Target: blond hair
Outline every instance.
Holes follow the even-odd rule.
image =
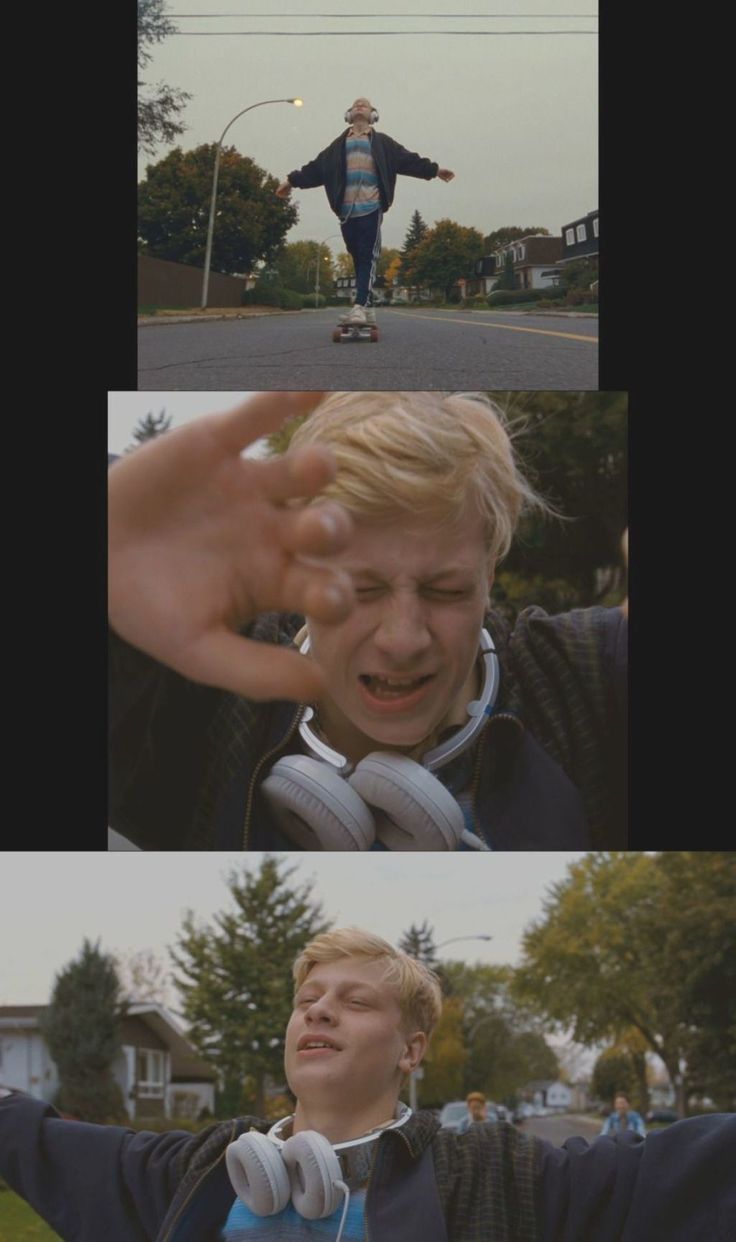
[[[504,412],[483,393],[453,394],[438,392],[331,392],[294,433],[291,443],[293,447],[322,442],[331,448],[337,461],[337,477],[320,495],[341,502],[355,517],[383,521],[402,513],[435,521],[437,527],[459,525],[467,515],[476,513],[481,518],[490,568],[507,554],[523,508],[549,509],[522,474],[515,460],[511,434]]]
[[[407,1031],[422,1031],[429,1037],[439,1019],[442,1008],[442,995],[438,978],[430,969],[417,960],[396,949],[380,937],[357,928],[341,928],[316,936],[295,960],[293,971],[296,993],[301,987],[314,965],[350,957],[362,958],[368,961],[383,961],[386,965],[384,981],[395,989],[404,1025]]]

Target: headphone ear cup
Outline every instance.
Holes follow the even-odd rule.
[[[391,850],[415,851],[424,850],[454,850],[459,845],[465,826],[461,808],[451,793],[425,768],[402,755],[374,751],[360,762],[349,779],[350,784],[368,805],[383,812],[385,817],[376,820],[376,831],[380,841]]]
[[[273,1215],[283,1210],[289,1202],[291,1189],[289,1176],[280,1152],[273,1142],[257,1131],[242,1134],[226,1148],[226,1166],[232,1184],[239,1198],[258,1216]]]
[[[345,112],[344,119],[346,123],[351,123],[353,115],[352,108],[350,108]]]
[[[376,123],[379,119],[379,115],[377,111],[373,109],[370,117],[371,123]]]
[[[307,850],[368,850],[375,839],[375,824],[371,813],[359,796],[341,776],[328,765],[308,756],[285,756],[277,762],[261,786],[278,826],[294,843]]]
[[[292,1203],[299,1215],[309,1220],[319,1219],[332,1215],[342,1203],[343,1193],[334,1183],[344,1177],[337,1157],[327,1138],[315,1131],[303,1131],[287,1140],[281,1150],[282,1159],[289,1172]]]

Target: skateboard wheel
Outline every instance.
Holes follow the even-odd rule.
[[[341,332],[338,328],[332,332],[332,341],[335,343],[339,343],[341,339]]]
[[[370,332],[370,340],[372,344],[378,341],[378,328],[372,328]]]

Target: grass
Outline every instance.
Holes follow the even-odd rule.
[[[0,1242],[60,1242],[60,1238],[25,1201],[8,1189],[1,1189],[0,1194]]]

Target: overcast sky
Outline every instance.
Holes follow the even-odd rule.
[[[256,109],[236,121],[224,140],[279,179],[311,159],[344,129],[343,113],[357,96],[366,95],[380,111],[379,128],[409,148],[455,171],[456,179],[448,184],[400,177],[393,207],[383,223],[383,247],[401,246],[415,208],[430,226],[445,216],[486,233],[505,225],[542,226],[558,236],[563,225],[597,207],[597,0],[507,0],[485,7],[474,0],[406,0],[363,7],[362,15],[348,17],[339,5],[309,0],[168,0],[167,11],[180,32],[155,47],[143,81],[164,82],[192,93],[183,118],[188,128],[178,141],[185,150],[217,140],[230,119],[254,102],[298,96],[305,100],[302,109],[279,103]],[[301,215],[287,240],[326,239],[340,230],[322,189],[293,192]],[[139,176],[171,148],[163,146],[140,160]],[[336,253],[344,248],[339,236],[328,242]],[[472,17],[484,8],[504,17]],[[487,35],[490,30],[536,32]],[[448,15],[442,18],[425,16],[440,11]]]
[[[127,953],[150,948],[168,962],[166,947],[175,943],[184,911],[189,907],[205,922],[229,901],[223,876],[233,867],[258,867],[260,855],[209,853],[7,853],[3,854],[0,912],[0,1004],[47,1003],[56,973],[78,954],[84,938],[101,941],[103,950]],[[516,964],[524,928],[541,914],[542,901],[550,883],[563,878],[571,861],[582,855],[567,853],[499,853],[480,858],[472,852],[424,853],[294,854],[283,856],[298,867],[292,884],[315,879],[314,896],[322,901],[326,915],[337,925],[363,926],[394,942],[413,924],[430,921],[436,945],[457,936],[491,934],[492,941],[466,940],[447,946],[441,956],[472,962]]]

